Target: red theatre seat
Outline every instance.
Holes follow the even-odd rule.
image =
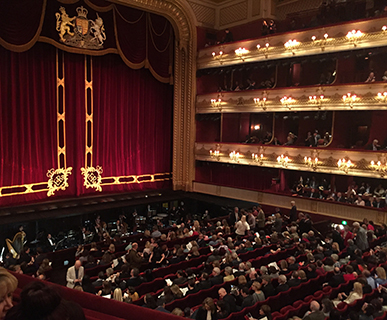
[[[57,288],[64,299],[78,303],[85,311],[85,313],[89,315],[88,319],[93,320],[93,318],[101,320],[107,320],[128,319],[128,314],[131,319],[142,320],[154,319],[161,320],[179,320],[181,317],[161,312],[138,306],[124,303],[81,292],[54,284],[46,282],[46,284]],[[41,281],[25,275],[13,273],[18,280],[18,288],[23,288],[24,286],[32,281]],[[102,316],[98,317],[100,313]]]

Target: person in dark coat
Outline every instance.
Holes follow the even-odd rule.
[[[131,268],[140,268],[143,262],[143,258],[140,253],[137,252],[138,246],[137,242],[132,244],[132,249],[130,249],[128,253],[125,257],[126,260],[129,264]]]
[[[251,296],[250,291],[248,287],[243,287],[240,291],[240,295],[241,295],[243,299],[242,300],[241,308],[244,309],[242,308],[248,307],[254,305],[254,299],[252,295]]]
[[[327,284],[333,288],[335,288],[339,286],[341,284],[345,282],[344,279],[343,275],[339,267],[335,267],[333,273],[334,271],[334,274],[330,280],[329,280]]]
[[[296,221],[297,219],[297,208],[295,202],[296,201],[291,201],[291,206],[292,206],[289,213],[289,220],[292,221]]]
[[[262,290],[266,298],[267,298],[276,294],[275,290],[272,284],[271,285],[271,280],[270,276],[266,275],[262,276],[262,286],[261,290]]]
[[[220,288],[218,292],[219,296],[220,299],[226,302],[228,306],[228,310],[230,313],[233,312],[237,311],[236,301],[233,295],[227,293],[227,292],[224,288]]]
[[[223,283],[223,276],[221,274],[221,270],[217,267],[215,267],[213,268],[212,277],[210,277],[210,281],[212,286]]]

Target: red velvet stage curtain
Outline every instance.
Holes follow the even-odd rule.
[[[94,128],[93,159],[93,164],[103,166],[103,177],[136,175],[171,172],[172,117],[172,103],[173,89],[170,85],[161,83],[154,78],[147,69],[135,70],[128,68],[117,55],[108,55],[101,57],[93,57]],[[165,185],[164,181],[159,183],[126,184],[111,187],[107,186],[103,190],[127,190],[151,188],[159,188]]]
[[[55,48],[48,45],[42,44],[25,53],[16,53],[8,51],[0,46],[0,176],[0,187],[48,181],[46,174],[48,170],[57,166],[56,133],[56,96],[55,55]],[[35,200],[48,197],[44,191],[29,195],[29,200]],[[0,197],[0,204],[20,202],[20,195],[18,200],[10,197]],[[11,192],[21,191],[16,189]]]
[[[80,168],[85,166],[85,121],[86,117],[85,108],[85,56],[77,54],[64,53],[65,79],[66,122],[66,142],[67,160],[68,166],[73,167],[73,172],[70,177],[69,188],[64,191],[58,192],[58,196],[67,195],[81,195],[84,191]]]
[[[102,178],[171,172],[173,86],[157,81],[147,69],[132,70],[115,54],[92,58],[92,63],[85,68],[85,55],[59,52],[59,65],[62,55],[64,63],[66,150],[67,167],[73,167],[72,173],[69,177],[69,187],[65,190],[56,191],[52,198],[47,198],[47,191],[18,195],[6,196],[7,193],[24,192],[25,188],[4,188],[12,186],[41,183],[37,188],[43,189],[47,188],[47,171],[52,168],[58,168],[57,147],[57,138],[56,55],[55,47],[45,44],[38,43],[29,51],[22,53],[11,52],[0,47],[0,167],[0,205],[12,205],[44,199],[54,200],[63,197],[81,196],[90,193],[96,193],[95,189],[85,189],[80,169],[85,166],[86,128],[85,93],[85,69],[93,69],[93,98],[94,102],[93,123],[93,166],[100,165],[103,169]],[[118,192],[123,191],[168,188],[172,185],[170,181],[107,185],[102,186],[102,192]]]

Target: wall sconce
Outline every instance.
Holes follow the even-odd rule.
[[[277,162],[282,165],[282,166],[286,168],[288,166],[288,162],[291,160],[287,157],[289,156],[284,156],[282,153],[282,155],[277,157]]]
[[[348,104],[350,107],[352,109],[354,105],[354,102],[358,99],[356,95],[352,95],[351,93],[347,93],[347,95],[343,95],[342,98],[342,99],[344,103],[344,104]]]
[[[387,92],[383,92],[382,94],[380,91],[376,97],[380,102],[386,102],[387,100]]]
[[[319,43],[321,47],[321,51],[325,51],[325,46],[329,38],[329,37],[328,33],[325,33],[323,37],[325,38],[323,39],[318,41],[318,43]]]
[[[212,55],[214,59],[218,60],[221,65],[223,62],[222,60],[223,56],[223,52],[222,50],[218,52],[220,53],[217,56],[216,52],[212,52]]]
[[[241,58],[242,61],[244,62],[245,57],[249,52],[250,51],[245,48],[239,47],[241,48],[236,49],[235,52],[236,55]]]
[[[263,110],[266,110],[266,102],[267,98],[265,97],[261,98],[263,99],[258,98],[254,98],[254,102],[256,106],[261,106]]]
[[[209,153],[210,153],[210,157],[216,159],[218,162],[220,159],[220,154],[219,150],[214,150],[216,151],[210,150]]]
[[[239,152],[236,152],[234,151],[230,153],[229,156],[232,161],[239,162],[240,155]]]
[[[304,162],[307,166],[311,168],[315,171],[316,171],[319,161],[319,160],[316,156],[313,160],[311,157],[306,157],[305,155],[304,160]]]
[[[269,42],[266,42],[264,47],[260,47],[262,46],[259,44],[256,46],[258,51],[262,52],[265,56],[265,58],[268,58],[269,45],[270,46]]]
[[[385,24],[382,28],[382,30],[384,33],[387,29],[387,26]]]
[[[315,96],[309,96],[309,102],[314,104],[318,106],[318,109],[321,109],[323,100],[324,100],[324,95],[320,95],[319,97]]]
[[[344,159],[339,159],[337,163],[339,170],[340,170],[346,173],[347,174],[348,174],[349,168],[353,166],[353,164],[350,160],[346,160],[343,158]]]
[[[352,30],[347,33],[346,37],[350,43],[351,41],[355,47],[357,46],[357,42],[361,36],[362,37],[364,34],[359,30]]]
[[[374,171],[379,172],[380,176],[383,177],[386,175],[387,171],[387,164],[382,164],[382,162],[380,161],[377,162],[371,161],[371,167]]]
[[[264,164],[263,163],[263,161],[264,155],[261,153],[260,155],[256,154],[253,153],[252,155],[252,159],[260,165]]]
[[[221,107],[221,101],[223,101],[219,98],[217,99],[211,99],[211,105],[214,107],[219,109],[220,112],[222,108]]]
[[[299,43],[298,41],[294,39],[295,40],[289,40],[284,44],[285,48],[291,50],[292,54],[295,55],[294,49],[298,46],[300,45],[300,41]]]
[[[284,96],[284,97],[280,99],[281,104],[288,108],[290,111],[291,109],[291,104],[295,102],[296,100],[291,98],[291,97]]]

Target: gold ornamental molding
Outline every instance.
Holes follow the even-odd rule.
[[[47,196],[51,196],[54,195],[55,191],[64,190],[68,187],[69,187],[68,180],[68,176],[71,175],[72,167],[68,167],[70,168],[65,168],[51,169],[48,171],[47,176],[49,178],[48,185],[48,189]]]
[[[101,166],[93,166],[93,144],[94,140],[93,121],[94,110],[93,89],[93,60],[92,56],[84,55],[85,79],[85,166],[80,169],[83,176],[84,183],[83,184],[87,189],[92,188],[100,192],[102,191],[101,183],[103,170]]]
[[[81,168],[81,173],[84,177],[84,185],[88,190],[88,188],[92,188],[100,192],[102,191],[101,183],[102,181],[102,174],[103,170],[101,166],[91,167],[93,166],[87,166],[89,167]]]
[[[68,181],[68,177],[72,172],[72,167],[67,168],[66,147],[66,134],[65,113],[66,109],[65,90],[65,81],[64,58],[64,53],[56,49],[56,94],[57,116],[57,163],[58,169],[53,168],[47,171],[48,183],[48,189],[47,196],[51,196],[55,194],[55,191],[64,190],[69,186]]]
[[[203,161],[241,165],[257,166],[302,171],[366,177],[375,178],[387,178],[387,158],[385,153],[376,151],[359,151],[339,149],[296,147],[266,145],[223,143],[203,143],[197,142],[195,146],[195,159],[199,161]]]
[[[197,95],[196,110],[197,113],[215,113],[219,112],[226,113],[241,113],[246,112],[250,113],[265,112],[313,111],[328,110],[334,111],[363,110],[387,110],[387,83],[381,82],[377,83],[360,83],[348,85],[311,86],[299,88],[286,88],[254,90],[224,92],[201,95]]]
[[[250,40],[241,41],[213,46],[200,50],[198,54],[197,65],[198,69],[221,67],[253,62],[283,59],[295,57],[309,56],[330,53],[382,47],[387,46],[387,30],[385,18],[378,18],[369,20],[322,27],[308,30],[276,35],[271,35]]]
[[[102,178],[101,184],[99,185],[104,186],[110,185],[127,184],[131,184],[135,183],[139,184],[149,182],[153,182],[166,181],[170,180],[172,176],[171,173],[156,173],[152,174],[135,175],[123,176],[118,176],[106,177]]]

